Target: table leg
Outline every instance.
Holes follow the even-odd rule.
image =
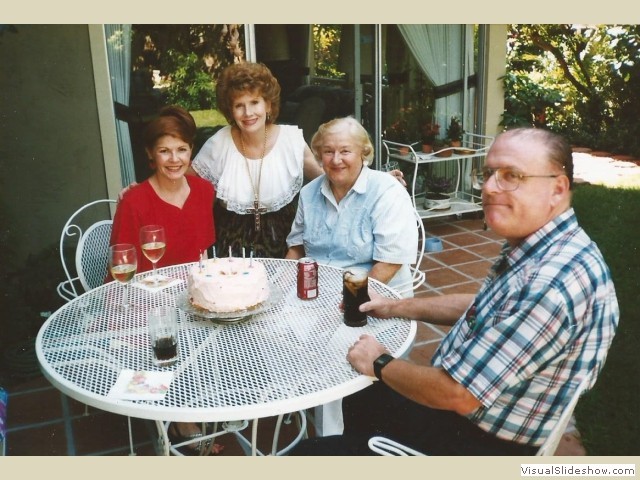
[[[297,420],[298,432],[295,438],[285,447],[280,450],[277,450],[280,433],[281,425],[284,415],[279,416],[275,427],[272,448],[270,455],[279,456],[285,455],[304,438],[307,438],[307,420],[304,411],[299,411],[292,414],[298,416]],[[247,455],[256,456],[265,456],[257,447],[257,443],[259,419],[254,419],[252,422],[252,427],[251,440],[248,439],[238,431],[233,432],[241,446]]]
[[[342,411],[342,398],[334,401],[315,407],[314,411],[315,419],[315,425],[317,436],[341,435],[343,433],[344,425]]]
[[[170,422],[166,422],[160,421],[156,421],[156,427],[158,431],[159,436],[159,440],[160,446],[162,450],[162,454],[165,456],[170,456],[170,444],[168,436],[168,427]]]
[[[279,415],[274,432],[274,436],[272,446],[272,455],[285,455],[304,438],[307,438],[307,423],[305,411],[300,411],[287,415],[298,415],[296,420],[298,429],[298,433],[296,436],[286,447],[279,451],[277,450],[281,426],[284,416],[285,415]]]

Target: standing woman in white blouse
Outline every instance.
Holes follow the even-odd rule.
[[[214,183],[218,198],[214,207],[217,238],[216,250],[224,256],[231,246],[236,255],[244,248],[259,257],[283,258],[286,252],[286,241],[297,207],[297,197],[305,177],[310,180],[324,173],[304,140],[302,130],[295,126],[275,124],[280,108],[280,86],[268,68],[262,64],[246,62],[228,66],[220,76],[216,88],[218,107],[229,123],[206,141],[192,163],[192,172]]]

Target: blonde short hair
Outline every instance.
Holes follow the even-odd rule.
[[[362,158],[364,165],[370,165],[374,157],[374,149],[369,135],[365,128],[353,117],[349,116],[331,120],[321,125],[312,138],[311,143],[311,148],[317,160],[321,160],[321,153],[320,151],[325,135],[337,131],[335,130],[347,131],[355,142],[359,145],[362,151]]]

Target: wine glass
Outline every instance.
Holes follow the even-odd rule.
[[[116,244],[109,247],[109,266],[112,277],[119,282],[124,285],[124,291],[122,305],[122,309],[126,311],[130,308],[129,297],[129,284],[136,272],[137,268],[137,257],[135,245],[130,244]]]
[[[140,238],[141,248],[144,255],[152,264],[153,269],[151,278],[146,279],[155,285],[159,285],[159,279],[156,273],[156,264],[161,259],[165,252],[166,247],[165,232],[164,227],[157,225],[148,225],[142,227],[140,230]]]

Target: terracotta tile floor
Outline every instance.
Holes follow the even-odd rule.
[[[39,377],[9,389],[7,449],[7,455],[130,455],[127,418],[91,408],[85,413],[85,406],[64,395],[53,387],[43,377]],[[425,296],[457,292],[474,293],[500,250],[501,239],[491,232],[483,229],[483,220],[476,218],[468,219],[453,217],[425,220],[427,235],[440,237],[443,242],[443,251],[426,254],[420,268],[426,272],[426,284],[419,288],[416,295]],[[428,363],[445,330],[419,323],[415,344],[409,355],[412,360],[421,363]],[[156,455],[156,431],[154,422],[137,419],[131,419],[135,455]],[[245,455],[244,451],[232,436],[226,435],[218,440],[225,447],[222,455]],[[266,440],[274,425],[273,419],[265,419],[260,422],[260,438],[266,443],[258,447],[264,451],[270,450]],[[584,454],[578,441],[573,436],[565,442],[569,447],[563,454]],[[283,439],[292,438],[294,428],[293,424],[283,429]],[[309,430],[313,436],[313,426]]]

